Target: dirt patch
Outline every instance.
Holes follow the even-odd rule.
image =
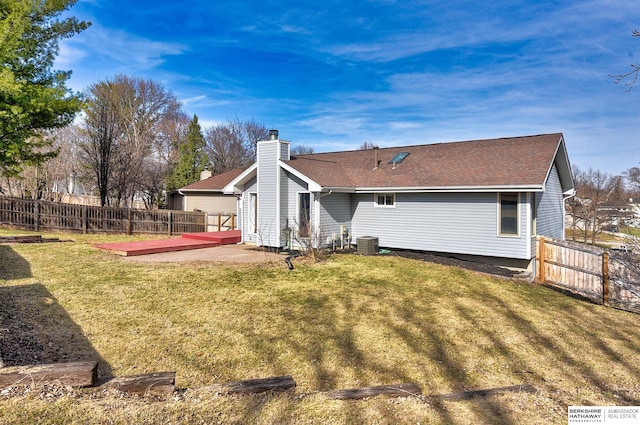
[[[509,278],[513,278],[522,276],[522,272],[516,271],[502,267],[485,263],[460,259],[442,254],[429,252],[402,250],[392,250],[390,255],[395,255],[407,258],[413,259],[445,265],[458,267],[482,273],[505,277]]]

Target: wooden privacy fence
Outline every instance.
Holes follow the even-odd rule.
[[[640,313],[640,281],[631,274],[624,262],[619,258],[610,255],[608,251],[601,248],[568,241],[562,241],[538,237],[536,243],[536,281],[563,289],[587,298],[595,302],[633,312]]]
[[[170,210],[139,210],[135,209],[102,207],[58,203],[46,201],[0,197],[0,224],[37,231],[46,230],[80,231],[84,233],[119,233],[134,234],[141,233],[170,235],[193,232],[202,232],[207,230],[207,215],[203,212],[190,212]]]

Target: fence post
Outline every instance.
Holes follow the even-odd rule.
[[[34,204],[34,227],[35,231],[39,231],[40,225],[40,201],[36,200]]]
[[[235,213],[231,213],[231,229],[229,230],[235,230]]]
[[[545,272],[544,262],[545,260],[545,241],[544,237],[540,236],[539,239],[539,281],[540,283],[544,283],[546,279]]]
[[[604,251],[602,258],[602,263],[603,285],[603,304],[609,306],[609,253]]]
[[[221,213],[218,213],[217,222],[217,231],[220,232],[221,230]]]
[[[88,207],[85,203],[82,207],[81,218],[82,223],[81,225],[83,234],[87,234],[88,232]]]
[[[130,235],[132,234],[132,215],[131,208],[130,206],[127,210],[127,234]]]
[[[206,211],[204,214],[204,232],[208,232],[209,228],[208,227],[208,214]]]
[[[168,210],[168,235],[171,236],[172,234],[172,211],[170,210]]]

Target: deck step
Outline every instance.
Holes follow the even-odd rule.
[[[237,243],[241,242],[241,231],[237,230],[233,231],[215,232],[186,233],[188,234],[182,234],[182,238],[188,239],[203,240],[210,240],[219,242],[222,244],[230,244]]]

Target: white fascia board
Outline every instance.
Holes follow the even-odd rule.
[[[222,189],[180,189],[178,192],[183,195],[187,193],[222,193],[225,191]]]
[[[408,192],[454,192],[458,193],[467,192],[543,192],[543,186],[539,185],[517,185],[515,186],[458,186],[436,187],[391,187],[361,188],[356,188],[355,193],[368,193],[391,192],[399,193]]]
[[[254,164],[241,173],[241,174],[224,187],[222,191],[225,194],[241,194],[242,192],[239,186],[244,184],[257,174],[257,163]]]
[[[319,184],[302,173],[289,165],[280,160],[279,161],[279,166],[286,171],[290,173],[299,178],[308,184],[308,192],[322,192],[323,186]]]

